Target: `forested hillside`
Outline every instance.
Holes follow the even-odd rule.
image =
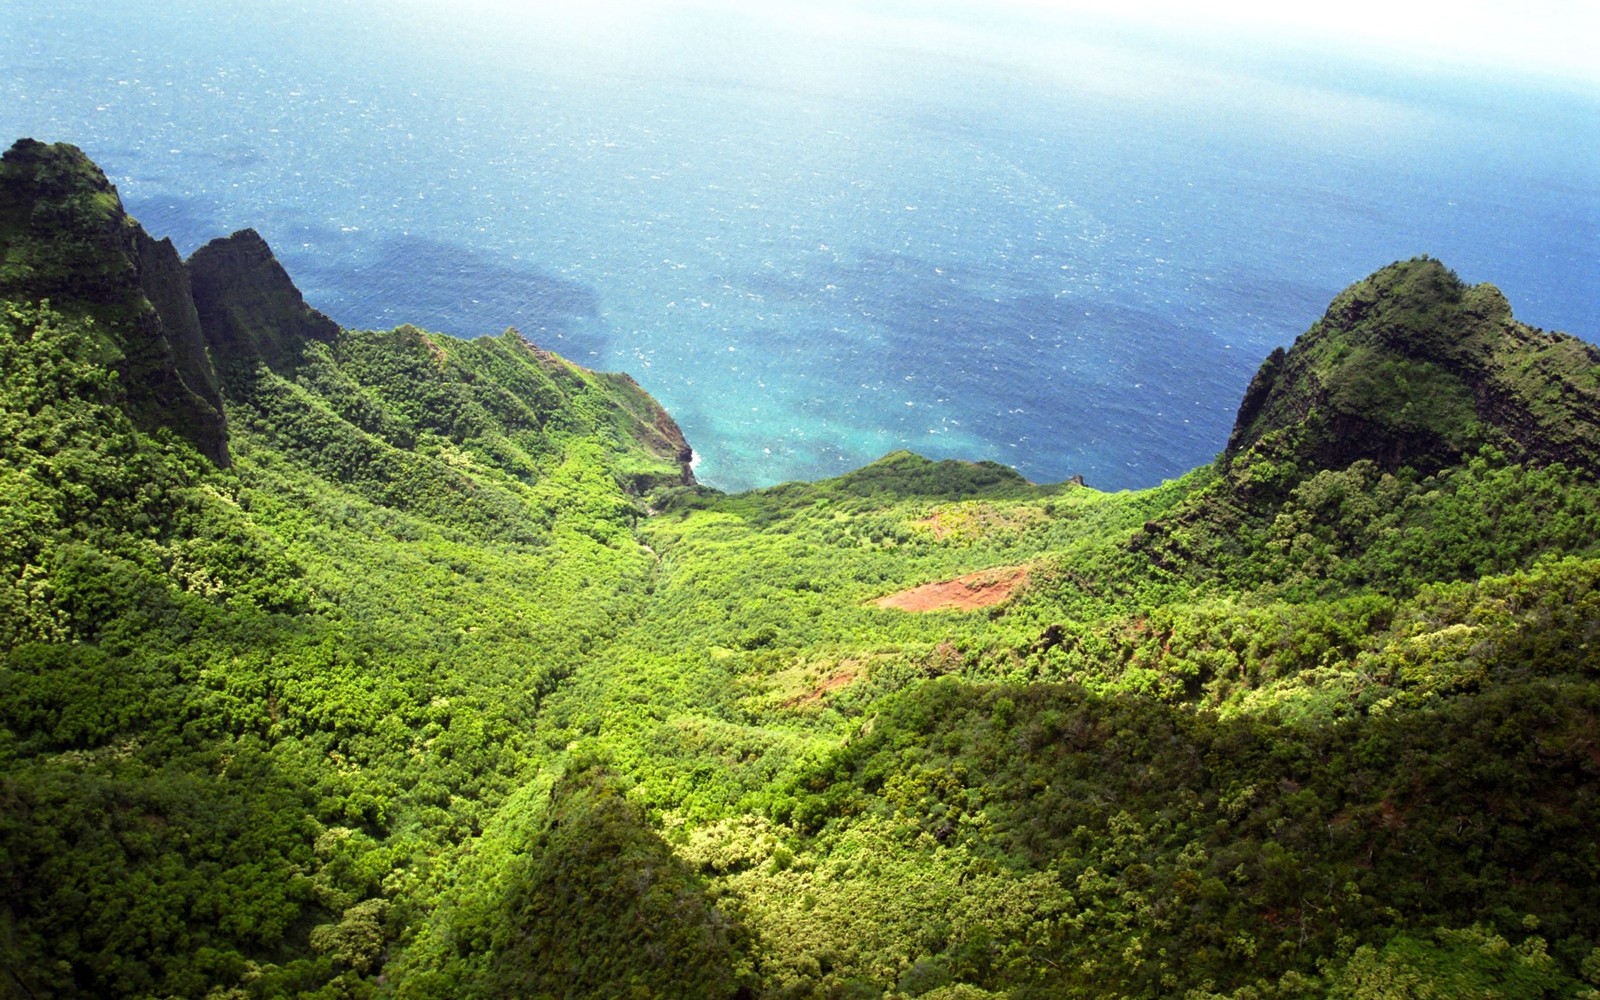
[[[1341,294],[1291,349],[1266,359],[1217,462],[1150,490],[1109,494],[1075,483],[1041,487],[994,463],[933,462],[901,452],[841,478],[728,496],[695,484],[673,420],[628,377],[586,371],[507,333],[465,341],[417,330],[345,331],[308,307],[258,234],[239,232],[183,259],[126,216],[113,188],[77,149],[21,141],[0,166],[0,997],[801,997],[1580,998],[1600,993],[1600,350],[1517,322],[1503,296],[1424,257],[1390,266]]]

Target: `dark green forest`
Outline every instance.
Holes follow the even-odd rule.
[[[678,426],[630,377],[584,370],[508,332],[467,341],[414,329],[346,331],[307,305],[260,236],[246,229],[182,258],[127,216],[113,187],[77,148],[21,140],[0,167],[0,997],[190,998],[1000,998],[1600,998],[1600,349],[1517,321],[1503,295],[1423,256],[1387,267],[1341,293],[1294,345],[1267,358],[1243,398],[1232,438],[1214,462],[1152,489],[1107,494],[1076,482],[1036,486],[1004,466],[895,455],[834,480],[727,495],[696,484]]]

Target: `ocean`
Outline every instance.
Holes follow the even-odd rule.
[[[996,459],[1043,483],[1079,474],[1103,490],[1150,486],[1212,459],[1224,444],[1242,391],[1262,357],[1307,329],[1338,290],[1390,262],[1424,253],[1504,290],[1524,321],[1597,339],[1600,321],[1600,93],[1584,86],[1507,73],[1399,66],[1333,50],[1129,29],[1108,18],[947,4],[770,5],[445,3],[440,0],[232,3],[9,0],[0,35],[0,137],[74,142],[105,168],[133,216],[185,252],[244,226],[260,230],[312,304],[353,329],[415,325],[464,337],[515,329],[587,367],[629,371],[675,415],[695,449],[700,480],[728,491],[837,474],[904,447],[935,458]]]

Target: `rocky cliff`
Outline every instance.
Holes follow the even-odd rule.
[[[0,297],[20,301],[49,301],[56,310],[91,318],[117,351],[123,406],[138,427],[148,432],[165,427],[180,434],[215,463],[228,465],[225,419],[215,376],[205,355],[205,345],[190,296],[187,275],[170,242],[152,240],[124,211],[116,190],[79,149],[65,144],[48,145],[24,138],[0,158]]]
[[[264,363],[278,372],[293,370],[304,346],[310,342],[334,343],[340,328],[329,318],[308,306],[264,239],[254,229],[246,229],[210,242],[193,253],[187,264],[194,295],[194,305],[219,365]]]
[[[1296,464],[1300,473],[1342,468],[1366,458],[1393,472],[1405,466],[1430,473],[1487,444],[1514,461],[1572,466],[1600,472],[1600,349],[1571,336],[1540,331],[1514,319],[1505,297],[1491,284],[1468,286],[1438,261],[1424,257],[1390,265],[1344,291],[1289,351],[1276,350],[1260,368],[1244,398],[1223,460],[1228,464],[1263,458]]]

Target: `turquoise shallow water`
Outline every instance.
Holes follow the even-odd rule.
[[[0,39],[0,132],[78,143],[108,171],[135,216],[186,251],[244,225],[262,231],[312,303],[349,327],[411,323],[464,336],[517,327],[533,340],[593,367],[628,370],[672,410],[697,450],[701,479],[729,490],[841,472],[901,446],[935,456],[1000,459],[1040,482],[1080,474],[1104,489],[1150,485],[1210,459],[1224,443],[1240,393],[1262,356],[1307,328],[1336,290],[1393,260],[1424,252],[1506,291],[1522,319],[1594,338],[1600,331],[1600,98],[1576,88],[1397,70],[1326,56],[1127,36],[1095,22],[946,14],[918,19],[890,6],[816,18],[650,6],[532,14],[489,3],[160,4],[113,1],[78,10],[36,0],[11,0]]]

